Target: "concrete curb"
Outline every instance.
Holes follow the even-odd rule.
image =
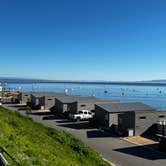
[[[128,138],[120,138],[126,141],[135,145],[142,146],[144,145],[142,144],[136,143],[127,139]]]
[[[112,166],[117,166],[115,164],[111,162],[106,159],[101,155],[102,159],[108,163]]]

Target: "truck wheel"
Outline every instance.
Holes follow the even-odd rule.
[[[79,116],[76,120],[78,123],[80,120]]]

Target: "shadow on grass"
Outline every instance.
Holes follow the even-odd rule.
[[[114,151],[118,151],[117,152],[129,155],[131,155],[142,158],[150,160],[153,160],[166,159],[166,154],[162,153],[159,151],[156,150],[158,149],[154,149],[154,146],[156,146],[157,148],[158,144],[153,144],[151,145],[138,146],[132,147],[122,148],[118,149],[114,149]]]

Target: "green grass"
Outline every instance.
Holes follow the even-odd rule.
[[[102,160],[98,153],[97,153],[90,148],[86,146],[79,140],[75,138],[71,135],[64,132],[61,132],[51,128],[46,127],[41,124],[35,122],[31,119],[27,117],[24,117],[19,114],[6,109],[0,107],[0,145],[6,149],[8,153],[12,155],[21,166],[108,166],[109,164]],[[14,166],[14,164],[8,156],[4,155],[11,165]]]

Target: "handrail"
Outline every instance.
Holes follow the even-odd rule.
[[[0,147],[0,153],[2,153],[2,154],[5,153],[8,157],[11,158],[12,161],[14,161],[15,164],[18,166],[22,166],[3,147]],[[2,159],[2,161],[4,161],[4,164],[6,164],[6,165],[3,166],[9,166],[8,162],[4,158],[3,155],[3,154],[1,159]],[[6,163],[5,162],[6,162]],[[8,165],[7,164],[8,164]]]
[[[2,154],[1,152],[0,155],[0,165],[3,166],[9,166],[9,164],[7,160],[6,160]]]

